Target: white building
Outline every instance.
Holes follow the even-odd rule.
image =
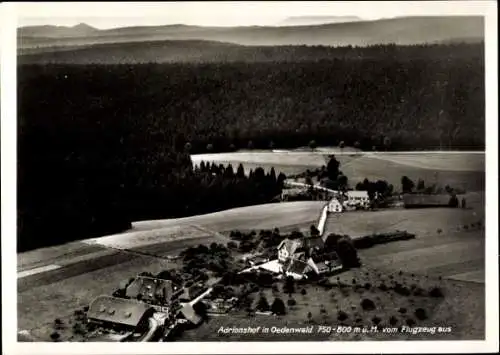
[[[343,207],[347,209],[358,207],[362,207],[365,208],[369,207],[370,201],[370,199],[367,191],[356,191],[350,190],[352,191],[347,191],[347,192],[344,196]]]
[[[328,204],[328,212],[332,212],[339,213],[343,211],[343,207],[339,200],[336,198],[334,198],[330,200]]]

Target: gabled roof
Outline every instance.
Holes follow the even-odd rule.
[[[201,292],[203,289],[203,287],[199,285],[196,284],[189,287],[185,287],[184,290],[184,291],[179,297],[180,299],[184,299],[191,300],[198,296]]]
[[[323,238],[322,240],[321,236],[317,236],[313,237],[309,237],[305,238],[303,244],[311,248],[322,248],[324,245]]]
[[[167,280],[161,279],[142,276],[138,276],[126,289],[126,296],[132,298],[136,299],[141,294],[142,299],[148,301],[158,300],[162,300],[165,302],[170,301],[176,291],[180,290],[179,286],[174,284],[171,280]]]
[[[350,197],[356,197],[369,198],[368,191],[362,190],[349,190],[351,191],[347,191],[347,196]]]
[[[304,274],[310,266],[305,262],[294,259],[293,261],[286,271],[286,272],[298,274]]]
[[[181,315],[187,320],[196,325],[200,323],[201,323],[202,319],[195,311],[192,305],[188,304],[185,304],[180,310],[180,315]]]
[[[330,203],[337,204],[341,204],[341,203],[337,197],[332,198],[329,202]]]
[[[154,309],[149,305],[145,303],[128,299],[114,297],[104,295],[96,298],[90,303],[87,315],[89,319],[114,323],[134,327],[138,325],[142,318],[154,312]]]
[[[316,268],[317,266],[318,270],[322,270],[329,269],[328,265],[323,261],[316,263]]]
[[[285,248],[286,248],[289,254],[289,255],[293,255],[298,248],[302,245],[302,242],[299,240],[295,240],[285,239],[278,245],[277,249],[280,250],[284,247]]]

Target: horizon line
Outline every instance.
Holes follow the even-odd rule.
[[[312,19],[316,18],[321,19],[327,17],[338,18],[355,17],[359,19],[359,20],[341,22],[325,22],[306,24],[292,24],[288,25],[284,24],[254,24],[242,25],[200,24],[194,24],[178,22],[174,23],[154,24],[137,24],[121,25],[106,27],[91,25],[84,20],[73,25],[59,25],[47,22],[42,24],[26,25],[17,26],[16,29],[40,27],[73,28],[79,26],[84,25],[97,30],[107,30],[127,28],[161,27],[174,26],[183,26],[215,28],[220,27],[234,28],[251,27],[272,27],[276,28],[281,27],[308,27],[313,26],[336,25],[348,23],[363,22],[371,22],[406,18],[441,17],[483,17],[479,15],[407,15],[387,17],[371,18],[365,18],[354,15],[345,15],[337,16],[319,15],[317,16],[306,15],[302,16],[290,16],[280,21],[283,22],[289,19],[298,19],[303,18]],[[36,17],[31,17],[31,19],[36,19]]]

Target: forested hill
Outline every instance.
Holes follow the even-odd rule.
[[[65,65],[20,65],[19,70],[19,120],[21,124],[37,122],[57,130],[57,125],[77,116],[104,122],[113,117],[133,116],[146,130],[154,130],[157,135],[176,135],[192,143],[194,152],[204,151],[209,143],[216,150],[228,150],[231,146],[246,147],[249,140],[259,147],[267,148],[271,141],[277,146],[306,145],[313,138],[320,144],[332,145],[343,139],[347,145],[359,141],[364,149],[380,146],[383,137],[388,137],[392,142],[388,149],[428,149],[441,146],[456,149],[484,148],[484,61],[481,47],[469,47],[470,56],[453,59],[448,57],[408,60],[409,56],[402,48],[397,50],[398,55],[383,55],[392,48],[380,47],[381,56],[360,60],[352,58],[331,60],[277,63],[197,63],[69,66]],[[420,48],[422,58],[436,47]]]
[[[387,60],[409,61],[414,60],[440,60],[440,61],[475,58],[480,59],[484,58],[484,43],[465,44],[417,45],[407,46],[385,45],[377,45],[366,47],[291,46],[245,46],[219,42],[191,40],[193,41],[158,41],[100,44],[86,46],[19,49],[18,64],[119,64],[156,63],[181,63],[268,62],[313,62],[336,59],[351,60],[366,59],[382,61]]]
[[[313,139],[320,145],[359,145],[363,149],[431,149],[439,146],[452,149],[484,149],[485,126],[484,49],[482,45],[404,47],[382,46],[367,48],[312,48],[312,50],[336,53],[333,58],[294,60],[261,60],[207,63],[94,64],[84,65],[50,64],[18,65],[18,251],[76,239],[115,233],[130,227],[130,221],[184,216],[270,201],[279,194],[284,177],[258,169],[249,177],[242,176],[243,167],[212,167],[194,170],[188,153],[233,150],[239,148],[297,147],[306,145]],[[305,59],[311,48],[303,47]]]
[[[96,29],[82,24],[72,27],[44,26],[24,27],[18,29],[18,46],[22,48],[86,45],[104,43],[116,43],[173,40],[203,40],[227,42],[244,45],[264,45],[268,46],[289,45],[362,46],[393,43],[403,45],[464,41],[484,41],[484,18],[480,16],[421,16],[376,20],[301,26],[275,26],[210,27],[179,25],[129,27],[103,30]]]

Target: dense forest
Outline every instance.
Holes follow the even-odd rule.
[[[110,65],[20,65],[18,71],[18,174],[19,250],[124,230],[135,220],[184,216],[255,203],[268,202],[280,192],[282,178],[257,169],[251,177],[246,177],[229,167],[193,168],[189,154],[208,151],[222,151],[243,148],[294,147],[306,145],[313,139],[318,145],[357,144],[363,149],[431,149],[437,147],[460,149],[484,149],[484,63],[480,57],[407,60],[384,56],[379,59],[340,59],[300,62]]]
[[[348,60],[354,60],[367,59],[409,61],[418,60],[454,60],[462,58],[467,59],[484,57],[484,43],[474,43],[466,44],[460,43],[435,45],[409,45],[405,46],[387,45],[374,45],[365,47],[347,46],[340,47],[299,45],[295,46],[244,46],[230,43],[196,40],[171,40],[167,41],[150,41],[86,45],[69,47],[65,46],[25,48],[18,48],[18,63],[23,64],[140,64],[151,63],[218,63],[241,62],[253,63],[258,62],[304,62],[339,59]]]

